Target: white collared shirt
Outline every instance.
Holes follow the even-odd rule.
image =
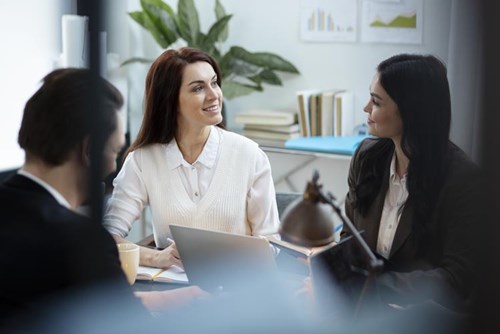
[[[113,234],[126,237],[133,224],[140,216],[144,208],[150,201],[148,191],[142,176],[141,161],[135,151],[129,154],[120,172],[114,181],[115,189],[107,206],[104,218],[104,226]],[[165,145],[166,167],[171,171],[178,170],[181,182],[189,197],[197,205],[208,191],[216,173],[220,154],[220,148],[227,139],[224,135],[224,131],[213,125],[210,134],[200,156],[193,164],[189,164],[183,157],[175,140]],[[274,186],[272,178],[271,167],[267,156],[261,149],[257,148],[255,164],[253,168],[253,182],[247,194],[246,213],[247,221],[252,222],[252,235],[259,235],[275,233],[279,224],[279,219],[276,204]],[[164,189],[168,191],[172,189]]]
[[[394,152],[390,167],[389,186],[386,195],[380,222],[377,245],[377,253],[387,259],[389,259],[390,254],[394,238],[399,222],[401,214],[401,210],[400,209],[405,202],[408,196],[408,193],[406,185],[407,175],[400,177],[396,172],[396,156]]]
[[[206,143],[201,153],[195,162],[191,164],[184,159],[175,139],[170,142],[166,147],[167,160],[168,168],[172,170],[179,167],[182,182],[186,191],[193,202],[198,203],[209,187],[215,172],[215,166],[217,161],[219,145],[221,140],[221,133],[212,128]]]
[[[17,173],[30,179],[38,184],[48,191],[56,200],[59,204],[71,210],[71,206],[67,200],[54,188],[44,181],[28,172],[22,169],[20,169]]]

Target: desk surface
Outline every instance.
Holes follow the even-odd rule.
[[[310,274],[307,265],[297,259],[288,253],[282,251],[276,258],[276,263],[279,271],[287,277],[287,281],[291,282],[291,284],[297,285],[297,288],[303,284],[303,280]],[[158,282],[147,280],[137,280],[132,286],[134,291],[155,291],[170,290],[187,286],[186,284]]]

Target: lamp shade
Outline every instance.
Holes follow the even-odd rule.
[[[299,198],[290,204],[283,213],[279,232],[282,239],[294,244],[306,247],[315,247],[325,245],[334,241],[334,230],[333,211],[331,207],[316,200],[315,197],[307,196],[307,191],[303,197]]]

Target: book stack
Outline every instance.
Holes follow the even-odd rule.
[[[289,139],[300,137],[300,129],[297,118],[297,113],[290,111],[264,110],[248,110],[238,113],[235,117],[235,123],[243,125],[243,135],[253,140],[262,146],[267,146],[284,147],[285,142]]]
[[[300,134],[304,137],[317,136],[344,136],[353,134],[354,122],[354,101],[352,92],[339,89],[332,89],[330,90],[303,90],[297,92],[299,115]]]

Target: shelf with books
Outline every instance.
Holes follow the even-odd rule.
[[[295,149],[286,148],[285,146],[281,147],[278,147],[274,145],[261,145],[262,150],[267,153],[272,153],[285,155],[302,156],[306,158],[310,158],[303,164],[305,165],[319,158],[333,159],[349,161],[351,160],[351,155],[332,153],[327,153],[313,150]]]
[[[341,199],[346,194],[348,189],[347,180],[349,167],[351,160],[351,156],[347,155],[309,151],[266,146],[261,146],[262,150],[266,153],[270,163],[273,181],[276,191],[285,192],[303,192],[305,185],[314,171],[317,170],[322,176],[324,188],[331,191]]]
[[[319,170],[324,177],[325,189],[330,189],[336,192],[337,195],[344,195],[347,191],[347,176],[351,158],[359,143],[367,137],[366,135],[357,135],[355,136],[302,137],[286,140],[284,147],[261,146],[262,150],[267,154],[272,167],[273,178],[276,189],[280,191],[302,191],[303,186],[314,170]]]
[[[351,135],[349,136],[325,136],[303,137],[287,140],[285,144],[285,148],[295,150],[319,152],[339,155],[352,156],[361,142],[369,136],[365,135]]]
[[[284,126],[296,123],[297,121],[297,113],[292,111],[277,110],[267,109],[253,109],[249,110],[243,111],[235,115],[235,123],[247,125],[249,124],[256,125],[263,125]]]
[[[243,130],[243,135],[253,138],[273,139],[277,139],[285,141],[291,139],[300,137],[300,136],[299,132],[289,133],[270,130],[257,130],[245,127]]]
[[[354,100],[353,93],[347,90],[341,89],[334,89],[324,90],[310,89],[308,90],[302,90],[297,92],[297,98],[299,114],[298,117],[300,128],[300,133],[302,137],[319,136],[344,136],[352,134],[354,126]]]
[[[285,143],[288,139],[296,138],[300,136],[299,127],[297,120],[297,113],[292,111],[264,110],[249,110],[237,114],[235,118],[235,123],[243,125],[243,129],[242,134],[258,143],[261,146],[265,146],[284,147]]]

